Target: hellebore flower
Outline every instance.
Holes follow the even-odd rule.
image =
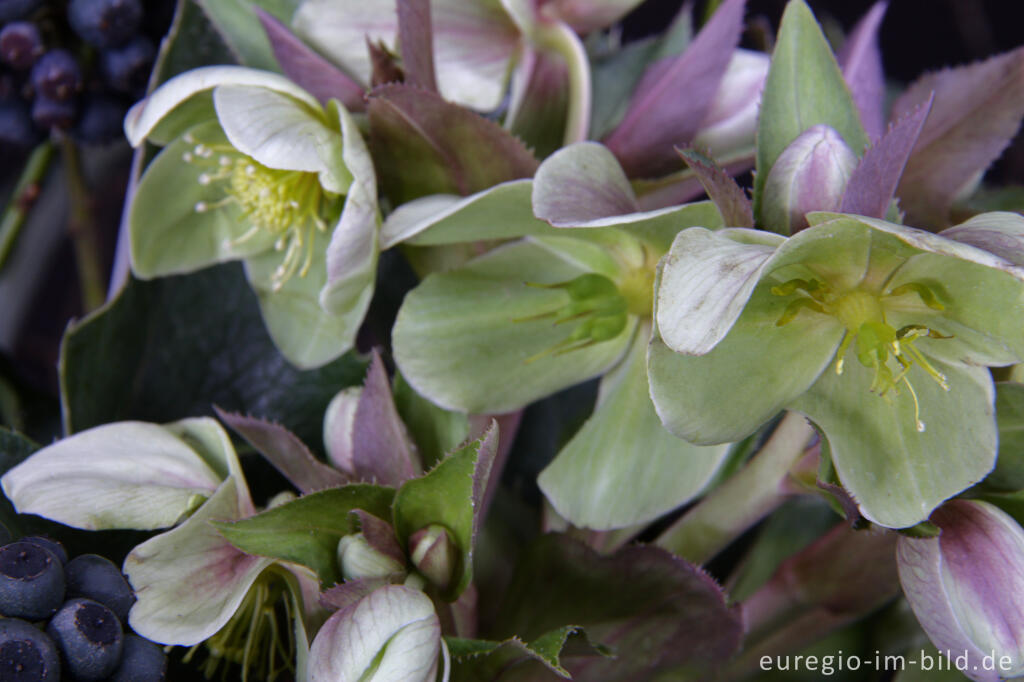
[[[312,612],[317,581],[306,569],[243,553],[223,538],[209,521],[242,519],[256,512],[230,439],[213,419],[195,418],[164,425],[130,422],[109,424],[76,434],[41,450],[5,474],[2,481],[4,491],[20,513],[34,513],[75,527],[93,530],[121,528],[146,530],[171,526],[187,515],[181,524],[136,546],[125,560],[124,570],[138,597],[129,614],[129,622],[137,633],[159,643],[192,646],[207,640],[211,657],[204,665],[211,673],[222,659],[261,671],[268,680],[275,670],[290,666],[296,654],[298,667],[305,665],[305,620]],[[275,606],[282,601],[295,636],[282,632]]]
[[[338,102],[331,100],[325,111],[313,96],[279,75],[238,67],[205,67],[176,76],[131,109],[124,123],[128,139],[135,147],[147,140],[165,147],[144,172],[131,205],[130,224],[132,269],[138,277],[148,278],[189,272],[221,261],[244,260],[247,276],[258,295],[263,316],[275,344],[292,363],[305,368],[322,365],[349,349],[370,300],[376,267],[378,226],[375,177],[369,154],[352,118]]]
[[[735,49],[708,110],[691,145],[707,152],[710,156],[723,162],[753,156],[755,134],[761,94],[770,64],[770,58],[767,54],[743,49]]]
[[[993,383],[986,366],[1012,364],[1024,358],[1024,322],[1015,312],[1024,301],[1024,270],[993,254],[923,231],[869,218],[822,213],[809,215],[812,226],[790,238],[744,229],[688,229],[679,234],[662,263],[656,298],[657,335],[648,355],[651,394],[663,423],[677,435],[702,445],[744,438],[783,408],[805,413],[825,434],[837,473],[868,519],[886,527],[906,527],[924,520],[939,503],[984,477],[993,466],[996,450]]]
[[[1024,675],[1024,576],[1019,569],[1024,559],[1024,529],[1010,516],[994,505],[981,501],[959,499],[948,502],[934,512],[930,520],[942,530],[940,536],[928,538],[901,537],[896,548],[900,579],[905,595],[921,625],[939,652],[948,656],[964,675],[977,682],[995,682]]]

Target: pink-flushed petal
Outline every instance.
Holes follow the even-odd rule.
[[[878,32],[888,6],[888,0],[882,0],[874,4],[855,26],[843,46],[837,59],[861,118],[861,122],[866,132],[873,141],[879,139],[885,131],[884,124],[885,120],[884,111],[885,83],[878,37]]]
[[[405,481],[422,474],[422,465],[419,455],[395,406],[388,377],[379,353],[374,351],[363,389],[355,412],[353,424],[353,468],[360,479],[397,487]]]
[[[706,151],[722,163],[735,161],[745,157],[754,158],[754,142],[761,95],[770,65],[770,58],[767,54],[738,48],[733,54],[719,87],[692,143],[696,147]]]
[[[207,639],[223,627],[237,609],[251,585],[272,560],[245,554],[228,543],[207,521],[214,520],[230,520],[240,518],[241,510],[234,478],[228,478],[206,503],[179,527],[150,539],[133,549],[126,559],[123,569],[136,592],[137,600],[129,613],[129,623],[138,634],[159,643],[190,646]]]
[[[119,528],[150,530],[173,525],[201,498],[211,495],[221,483],[222,475],[174,432],[163,426],[139,422],[118,422],[80,432],[42,449],[6,473],[2,479],[3,491],[19,512],[39,515],[74,527],[92,530]]]
[[[301,440],[282,425],[253,417],[224,411],[215,407],[218,416],[259,452],[303,494],[342,485],[350,479],[339,471],[328,466],[316,458]]]
[[[934,92],[933,106],[906,168],[897,192],[909,223],[920,227],[941,228],[948,226],[949,210],[954,200],[1004,149],[1019,129],[1024,110],[1024,47],[976,63],[927,74],[914,83],[894,104],[891,118],[898,119],[926,100]]]
[[[364,680],[375,682],[402,680],[409,682],[433,682],[441,645],[440,623],[431,601],[424,593],[403,586],[389,585],[374,591],[331,616],[314,639],[310,652],[310,682],[335,682],[339,680]]]
[[[997,211],[977,215],[965,222],[941,232],[941,236],[988,251],[1017,266],[1024,266],[1024,218],[1021,214],[1003,211]]]
[[[598,29],[605,28],[616,22],[641,3],[643,0],[546,0],[542,8],[542,12],[549,16],[553,16],[565,22],[579,34],[584,35]]]
[[[666,58],[672,60],[671,66],[658,68],[641,80],[621,123],[604,141],[615,154],[630,177],[651,177],[678,169],[679,161],[674,152],[674,146],[691,142],[708,112],[731,59],[740,35],[746,0],[725,0],[681,56]]]
[[[933,101],[930,97],[927,101],[893,124],[882,138],[866,151],[851,175],[842,200],[840,212],[884,219],[888,211],[906,164],[928,116]]]
[[[438,89],[435,73],[431,8],[430,0],[397,0],[399,46],[407,83],[436,93]]]
[[[266,33],[276,58],[286,76],[315,97],[324,105],[332,98],[340,100],[349,111],[362,111],[365,105],[363,88],[350,77],[306,44],[278,19],[258,6],[253,7]]]
[[[594,142],[583,142],[563,148],[544,161],[537,170],[534,180],[532,201],[535,215],[557,227],[574,225],[597,219],[637,212],[636,198],[625,174],[615,157],[606,147]]]
[[[379,588],[389,584],[388,578],[360,578],[339,583],[320,593],[319,601],[324,607],[334,611],[347,609],[353,606],[359,601]]]

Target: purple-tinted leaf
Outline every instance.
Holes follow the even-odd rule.
[[[465,108],[445,101],[438,95],[405,84],[392,84],[375,89],[369,97],[370,146],[379,177],[386,194],[397,204],[430,194],[453,194],[468,195],[506,181],[531,177],[537,168],[537,160],[519,140],[496,124]]]
[[[951,206],[957,194],[998,156],[1017,132],[1024,112],[1024,47],[977,63],[927,74],[914,83],[893,105],[893,118],[901,117],[926,100],[934,90],[932,110],[908,162],[897,192],[910,224],[921,227],[940,228],[947,225]]]
[[[436,93],[438,89],[435,73],[431,21],[430,0],[397,0],[399,42],[404,70],[410,84]]]
[[[370,82],[372,88],[387,84],[404,82],[405,74],[398,62],[397,56],[392,53],[382,41],[373,42],[367,36],[366,43],[371,67]]]
[[[477,456],[474,464],[473,473],[472,496],[473,514],[471,542],[475,544],[476,538],[483,520],[484,502],[489,486],[490,478],[499,449],[499,433],[503,433],[498,425],[497,420],[493,420],[481,438],[477,450]],[[518,412],[512,419],[517,424],[522,412]],[[513,432],[504,437],[511,440]]]
[[[948,229],[940,233],[944,237],[979,248],[994,254],[1018,266],[1024,266],[1024,218],[1021,214],[1003,211],[997,211],[980,214],[961,224]]]
[[[818,480],[816,484],[818,488],[832,495],[841,507],[846,519],[852,524],[856,524],[863,518],[860,512],[856,501],[845,488],[840,485]]]
[[[692,149],[676,149],[680,156],[695,173],[711,200],[721,212],[724,224],[731,227],[754,227],[753,214],[751,203],[744,191],[728,173],[712,159]]]
[[[395,406],[386,370],[378,352],[374,351],[366,379],[353,419],[353,467],[360,478],[386,485],[398,486],[403,482],[420,474],[422,469],[419,457]]]
[[[391,524],[370,513],[360,509],[356,509],[349,513],[358,518],[360,531],[369,545],[374,549],[402,564],[406,563],[406,557],[396,538],[394,530]]]
[[[872,147],[867,150],[850,177],[843,197],[840,212],[879,218],[885,218],[912,150],[919,137],[932,106],[932,97],[917,107],[891,126],[884,136]]]
[[[515,76],[517,88],[510,107],[511,132],[522,140],[541,158],[548,156],[562,146],[567,114],[569,110],[569,92],[568,88],[569,70],[564,60],[552,53],[527,48]]]
[[[720,587],[699,568],[663,550],[647,546],[631,546],[604,557],[582,543],[566,536],[552,534],[541,537],[523,556],[506,596],[495,638],[516,634],[529,640],[569,622],[585,627],[591,639],[615,650],[615,659],[586,658],[565,662],[575,681],[623,682],[650,678],[655,671],[678,666],[706,672],[736,651],[743,630],[738,610],[728,607]]]
[[[885,85],[881,57],[878,40],[878,31],[887,9],[888,1],[883,0],[875,3],[854,28],[847,39],[837,59],[859,113],[862,124],[866,132],[872,140],[877,140],[884,132],[884,107]]]
[[[690,169],[654,180],[636,181],[632,184],[636,192],[639,211],[650,211],[690,202],[704,193],[703,186]],[[754,164],[753,158],[730,162],[723,161],[726,173],[734,177],[750,171]]]
[[[604,141],[620,160],[628,175],[648,177],[666,173],[678,168],[678,160],[674,153],[674,146],[691,142],[707,113],[739,39],[746,0],[725,0],[682,55],[668,58],[670,66],[653,65],[641,80],[622,122]]]
[[[354,604],[377,589],[389,583],[386,578],[358,578],[360,579],[349,580],[335,585],[321,592],[319,600],[321,606],[333,610],[343,610]]]
[[[219,418],[229,426],[259,452],[303,494],[342,485],[350,481],[349,477],[317,459],[300,439],[281,425],[253,417],[224,411],[215,406],[214,408]]]
[[[280,66],[285,75],[313,95],[324,104],[332,98],[337,99],[350,111],[362,111],[365,106],[362,87],[355,81],[306,44],[279,20],[262,9],[254,6],[254,10],[257,14]]]

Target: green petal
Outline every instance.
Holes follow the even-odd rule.
[[[318,173],[323,188],[336,194],[344,194],[352,180],[351,175],[341,162],[342,154],[342,139],[338,132],[325,125],[322,110],[289,96],[263,87],[246,85],[222,85],[215,89],[213,95],[217,115],[227,137],[235,148],[270,168]]]
[[[313,245],[313,259],[306,276],[294,275],[278,290],[274,290],[272,282],[273,273],[281,263],[282,254],[273,249],[245,261],[247,276],[257,294],[262,315],[268,331],[275,345],[292,364],[303,369],[319,367],[338,357],[352,347],[358,325],[352,323],[348,316],[338,316],[327,311],[320,305],[320,293],[326,281],[326,264],[322,255],[327,246],[328,237],[316,230]]]
[[[246,257],[271,248],[274,236],[263,230],[242,242],[237,241],[252,227],[232,202],[203,212],[196,212],[196,204],[202,201],[212,206],[225,197],[224,186],[217,182],[201,185],[198,180],[202,170],[184,161],[183,154],[192,151],[193,146],[180,137],[162,151],[147,168],[140,181],[133,199],[129,215],[132,268],[137,277],[146,278],[190,272],[212,264]],[[209,121],[189,131],[205,143],[227,141],[216,121]]]
[[[652,398],[662,423],[676,435],[698,444],[711,444],[737,441],[748,435],[806,390],[828,366],[841,339],[843,327],[831,317],[802,313],[783,326],[775,326],[787,306],[787,300],[770,293],[768,285],[756,289],[747,306],[723,340],[708,355],[690,356],[675,353],[655,335],[649,350],[648,367]]]
[[[630,339],[635,321],[614,339],[561,355],[547,355],[527,363],[528,359],[553,347],[570,335],[569,325],[553,325],[551,319],[523,319],[556,309],[566,303],[565,292],[529,286],[525,283],[550,284],[568,281],[592,270],[602,262],[602,249],[574,239],[526,239],[487,253],[460,270],[430,275],[406,296],[393,332],[396,361],[407,380],[416,390],[444,408],[480,413],[500,413],[517,409],[534,400],[599,374],[617,361]],[[562,247],[575,246],[574,252]]]
[[[646,362],[649,326],[639,329],[626,359],[602,380],[600,397],[594,414],[540,476],[538,482],[544,494],[560,515],[576,526],[604,530],[648,522],[687,502],[699,493],[718,469],[730,446],[698,447],[674,436],[662,427],[649,396]]]
[[[875,373],[857,362],[855,349],[850,349],[842,376],[827,370],[809,391],[790,406],[811,418],[826,434],[835,466],[841,481],[857,501],[864,516],[879,525],[896,528],[908,527],[928,518],[932,510],[943,501],[982,479],[993,467],[996,455],[996,431],[993,384],[986,368],[966,367],[935,362],[936,369],[945,374],[951,389],[948,393],[919,368],[912,366],[907,376],[913,385],[920,407],[920,419],[926,425],[924,432],[917,431],[913,398],[904,385],[891,402],[869,391]]]
[[[193,98],[218,86],[229,85],[255,86],[282,93],[303,102],[316,110],[320,105],[314,97],[285,77],[278,74],[237,66],[210,66],[191,70],[170,79],[149,96],[132,107],[125,118],[125,131],[131,146],[137,146],[161,125],[161,138],[172,139],[180,133],[180,129],[171,137],[167,138],[168,124],[178,128],[176,123],[164,119],[178,117],[179,108],[188,104]],[[188,119],[194,120],[196,109],[187,105],[183,111]],[[200,109],[204,111],[206,104],[202,99]]]

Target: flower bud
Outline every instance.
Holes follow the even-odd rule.
[[[752,156],[761,95],[770,64],[770,57],[763,53],[745,50],[736,50],[729,64],[709,109],[692,144],[706,151],[716,160],[726,161],[747,150]]]
[[[362,533],[342,536],[338,545],[337,554],[343,577],[347,580],[363,578],[383,578],[396,574],[404,574],[404,565],[395,558],[376,549],[368,542]]]
[[[994,505],[975,500],[952,500],[932,514],[931,521],[941,528],[941,535],[931,538],[900,537],[897,552],[900,578],[905,595],[922,627],[938,650],[951,656],[954,664],[969,678],[978,682],[991,682],[1024,674],[1024,575],[1019,568],[1024,562],[1024,530],[1014,519]]]
[[[418,570],[440,590],[448,590],[457,574],[456,570],[459,556],[458,548],[447,529],[439,524],[432,524],[413,533],[410,539],[411,560]]]
[[[339,470],[349,473],[354,473],[353,452],[353,426],[356,413],[363,387],[355,386],[344,389],[335,396],[330,403],[325,413],[323,428],[323,438],[329,461]]]
[[[834,211],[839,209],[848,180],[859,160],[833,128],[820,124],[806,130],[784,149],[769,172],[764,188],[762,214],[763,227],[782,234],[792,234],[807,227],[806,213],[814,211]]]

